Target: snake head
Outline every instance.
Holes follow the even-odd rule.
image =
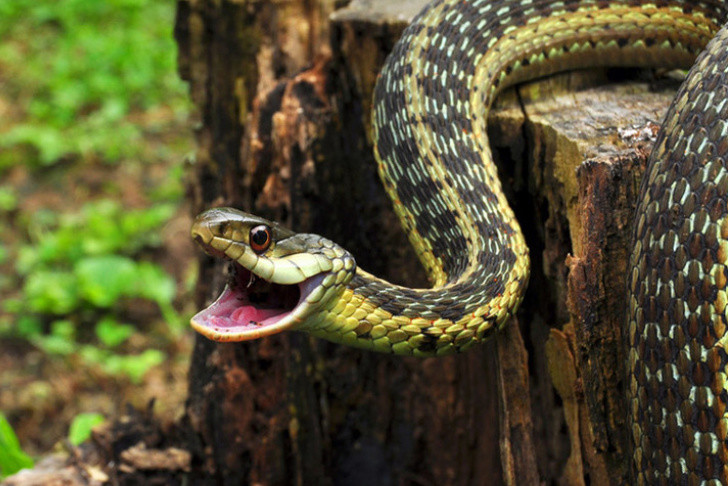
[[[229,280],[223,292],[214,303],[194,316],[191,321],[192,328],[214,341],[239,341],[255,339],[295,328],[304,320],[310,320],[311,315],[322,310],[331,298],[340,294],[354,275],[356,266],[352,256],[333,242],[317,235],[296,233],[268,220],[231,208],[215,208],[203,212],[195,219],[191,231],[192,236],[208,254],[231,261]]]

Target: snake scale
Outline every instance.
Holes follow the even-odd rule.
[[[728,247],[728,33],[719,29],[727,15],[724,1],[634,0],[434,0],[413,20],[388,58],[374,92],[373,141],[380,174],[397,213],[433,283],[431,289],[413,289],[394,285],[361,270],[347,251],[321,236],[294,233],[272,222],[229,208],[210,209],[198,216],[191,233],[209,253],[231,260],[228,286],[216,302],[191,320],[196,330],[216,341],[240,341],[293,329],[341,343],[375,351],[418,356],[444,355],[463,351],[493,334],[516,311],[528,280],[528,252],[519,227],[503,195],[489,147],[486,126],[489,109],[496,95],[506,86],[565,70],[598,66],[693,67],[670,108],[650,159],[636,214],[633,251],[627,280],[628,404],[633,452],[632,480],[644,484],[720,484],[728,481],[728,390],[726,386]]]

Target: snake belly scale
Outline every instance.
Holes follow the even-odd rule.
[[[231,279],[222,297],[191,320],[196,330],[213,340],[230,341],[253,339],[286,330],[302,330],[329,340],[374,351],[417,356],[456,354],[487,338],[507,321],[520,303],[528,278],[528,252],[518,224],[504,197],[490,151],[486,127],[489,109],[497,93],[507,86],[560,71],[598,66],[690,67],[712,37],[717,37],[696,63],[671,108],[650,160],[639,204],[628,281],[628,391],[630,435],[634,448],[633,481],[650,484],[719,484],[728,481],[728,427],[726,379],[728,222],[726,206],[728,199],[728,54],[728,34],[718,30],[727,15],[724,1],[435,0],[413,20],[387,60],[375,89],[372,134],[379,171],[395,210],[432,282],[432,289],[413,289],[391,284],[358,268],[352,255],[334,243],[317,235],[297,234],[261,218],[229,208],[212,209],[199,215],[191,233],[209,253],[231,260]]]

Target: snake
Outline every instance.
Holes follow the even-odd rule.
[[[626,282],[625,337],[627,356],[625,385],[632,456],[631,481],[637,484],[725,484],[728,480],[728,392],[726,385],[728,276],[728,31],[719,29],[726,18],[727,3],[718,0],[434,0],[413,19],[387,58],[374,91],[371,135],[378,170],[393,207],[432,283],[430,288],[410,288],[385,281],[361,269],[348,251],[321,235],[293,232],[277,223],[233,208],[212,208],[200,214],[193,223],[192,236],[209,254],[228,260],[228,284],[215,302],[192,318],[192,327],[204,336],[220,342],[251,340],[293,329],[335,342],[372,351],[422,357],[456,354],[488,339],[508,322],[522,301],[529,275],[529,254],[522,232],[505,197],[488,143],[487,116],[496,96],[507,87],[563,71],[604,66],[624,66],[690,70],[667,113],[648,161],[637,206]]]

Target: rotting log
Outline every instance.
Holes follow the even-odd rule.
[[[656,83],[624,70],[561,75],[504,92],[489,120],[489,135],[502,180],[528,241],[532,260],[531,283],[518,317],[492,341],[462,356],[420,360],[378,355],[334,345],[293,332],[243,344],[216,344],[197,336],[189,374],[190,390],[184,416],[171,430],[154,424],[148,413],[134,414],[94,434],[94,453],[76,454],[62,473],[88,479],[90,468],[123,484],[143,484],[144,479],[195,484],[324,485],[328,484],[469,485],[494,484],[624,484],[626,458],[622,335],[624,280],[634,204],[651,140],[677,85],[669,80]],[[228,204],[274,219],[300,231],[317,232],[338,242],[355,254],[359,265],[383,277],[408,285],[426,285],[426,279],[396,220],[377,177],[367,132],[372,90],[384,58],[421,2],[359,2],[337,10],[335,2],[259,2],[179,0],[175,32],[180,48],[180,73],[188,81],[199,119],[198,150],[190,172],[190,197],[195,210]],[[201,254],[197,304],[202,308],[220,291],[225,279],[222,265]],[[156,471],[148,471],[147,450],[164,459]],[[34,484],[28,475],[10,484]],[[35,484],[49,482],[47,470]]]

